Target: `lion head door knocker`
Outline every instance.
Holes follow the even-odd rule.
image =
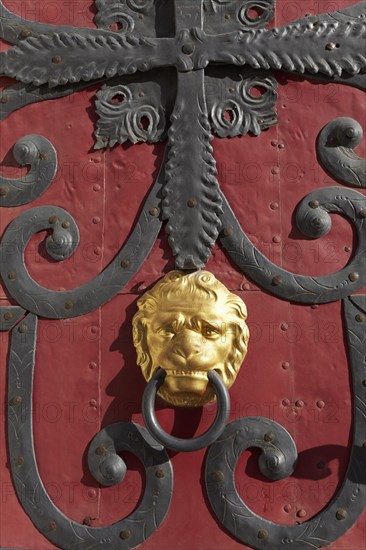
[[[239,297],[232,293],[208,271],[198,271],[185,274],[179,271],[173,271],[168,274],[138,300],[138,311],[133,320],[133,338],[137,353],[137,360],[148,383],[143,406],[146,423],[158,440],[168,446],[176,448],[176,442],[158,429],[152,408],[157,387],[159,396],[172,405],[182,407],[192,407],[201,406],[213,400],[217,395],[218,405],[217,425],[221,430],[226,424],[229,399],[227,390],[234,382],[247,351],[249,332],[246,322],[247,312],[245,304]],[[182,450],[190,450],[193,441],[177,445]],[[201,441],[200,446],[211,440],[212,433],[210,429],[205,437]],[[217,438],[217,429],[213,433]]]

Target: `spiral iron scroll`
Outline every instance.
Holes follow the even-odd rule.
[[[54,544],[66,550],[77,547],[85,549],[100,548],[113,550],[117,547],[126,550],[136,547],[152,535],[165,518],[170,505],[172,490],[172,468],[167,453],[153,441],[145,429],[132,423],[119,423],[107,427],[97,434],[91,443],[89,452],[97,457],[89,462],[92,474],[98,481],[102,481],[95,470],[102,457],[101,448],[111,457],[121,450],[133,452],[144,464],[146,477],[145,491],[139,506],[127,517],[109,526],[95,528],[73,521],[57,508],[50,498],[39,474],[34,448],[32,414],[33,381],[35,365],[35,354],[37,330],[37,316],[29,314],[12,330],[9,363],[8,402],[8,422],[9,456],[14,484],[19,498],[26,512],[40,531]]]
[[[231,534],[241,542],[259,550],[270,548],[293,550],[303,550],[320,548],[326,546],[341,536],[353,525],[364,510],[366,497],[365,442],[364,425],[366,413],[364,361],[366,356],[366,340],[364,330],[364,323],[360,322],[360,315],[364,317],[366,310],[366,295],[356,295],[344,300],[344,315],[349,349],[353,391],[353,444],[347,472],[341,488],[329,505],[315,517],[304,523],[288,526],[273,523],[252,512],[239,496],[235,484],[235,467],[241,453],[249,447],[258,447],[263,450],[259,460],[259,467],[262,473],[271,479],[282,479],[291,474],[295,466],[296,454],[292,438],[281,426],[271,420],[259,417],[249,417],[230,423],[223,434],[210,448],[207,456],[205,477],[207,494],[215,515]]]

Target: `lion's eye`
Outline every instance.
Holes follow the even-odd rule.
[[[203,329],[203,336],[208,338],[212,338],[215,337],[220,334],[220,331],[216,328],[212,326],[205,326]]]
[[[168,326],[164,327],[161,327],[157,332],[163,336],[170,337],[175,335],[176,333],[173,326]]]

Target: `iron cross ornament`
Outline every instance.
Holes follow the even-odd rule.
[[[0,92],[0,119],[29,104],[65,97],[97,83],[95,149],[113,148],[116,144],[167,141],[164,161],[129,237],[110,264],[93,279],[72,290],[55,291],[37,284],[25,265],[24,252],[34,233],[49,230],[45,248],[52,259],[59,262],[72,257],[80,242],[78,226],[71,214],[57,205],[39,206],[25,210],[10,223],[1,240],[1,278],[15,305],[1,308],[1,331],[12,331],[8,367],[8,429],[10,463],[19,501],[37,528],[56,546],[67,549],[133,549],[154,533],[168,513],[173,489],[173,471],[166,448],[187,452],[208,446],[205,475],[208,500],[218,521],[239,541],[253,548],[285,548],[292,550],[325,547],[346,532],[363,512],[366,494],[362,452],[365,409],[364,385],[365,340],[361,325],[366,311],[365,295],[355,294],[366,283],[366,199],[358,190],[345,187],[324,187],[303,198],[296,211],[296,225],[305,236],[315,240],[331,231],[331,212],[343,215],[354,225],[358,244],[348,264],[337,272],[322,276],[297,275],[277,265],[256,248],[241,227],[219,185],[216,164],[211,143],[214,135],[223,138],[258,134],[276,124],[277,81],[273,72],[278,70],[316,82],[339,83],[366,90],[366,1],[326,14],[310,15],[278,28],[268,28],[275,13],[275,0],[96,0],[96,28],[57,26],[27,20],[10,12],[0,1],[0,38],[13,45],[0,55],[0,74],[19,81]],[[35,455],[31,414],[21,417],[22,406],[31,409],[38,318],[67,319],[84,315],[111,300],[135,276],[151,250],[164,222],[177,269],[166,277],[178,297],[181,284],[198,286],[197,295],[210,294],[206,286],[216,284],[228,301],[234,298],[204,269],[217,240],[241,272],[275,297],[302,304],[321,304],[343,299],[353,384],[354,430],[351,458],[343,485],[328,507],[304,524],[286,526],[270,522],[251,511],[238,495],[233,474],[239,456],[248,447],[260,447],[259,469],[268,479],[277,480],[290,476],[296,467],[297,451],[293,438],[280,424],[263,417],[245,417],[228,424],[229,396],[220,375],[212,368],[207,377],[219,404],[213,427],[202,437],[187,441],[169,437],[158,424],[152,410],[156,394],[167,376],[161,368],[150,373],[142,407],[148,431],[137,424],[117,422],[100,430],[89,445],[87,461],[90,472],[99,484],[111,487],[123,481],[127,467],[118,453],[129,450],[142,461],[146,474],[145,492],[137,508],[127,517],[107,527],[90,527],[68,518],[50,498],[40,478]],[[41,135],[29,134],[15,144],[14,155],[20,165],[32,167],[24,179],[0,178],[0,206],[8,208],[28,204],[47,191],[57,173],[57,153],[51,142]],[[317,145],[319,159],[337,181],[356,188],[366,188],[365,162],[353,151],[363,138],[359,122],[343,116],[330,122],[321,132]],[[213,340],[219,333],[214,321],[198,320],[187,307],[179,316],[199,325],[203,337]],[[244,337],[239,364],[244,358],[248,341],[245,304],[234,303]],[[173,326],[163,330],[170,343],[179,331]],[[191,378],[202,382],[202,370],[190,371]],[[155,297],[153,291],[140,302],[142,308]],[[146,365],[145,348],[141,345],[139,363]],[[135,341],[142,343],[136,323]]]

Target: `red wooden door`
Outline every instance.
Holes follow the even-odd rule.
[[[336,495],[345,477],[352,445],[352,395],[349,370],[349,354],[341,300],[313,305],[277,298],[239,270],[220,244],[216,243],[206,267],[247,305],[250,336],[248,353],[231,393],[230,421],[249,416],[269,417],[288,430],[296,444],[299,457],[294,474],[280,481],[270,481],[258,471],[258,450],[247,450],[241,455],[235,474],[237,491],[244,502],[259,516],[283,525],[304,524],[321,512]],[[132,317],[137,312],[136,300],[175,265],[164,226],[145,261],[132,280],[109,301],[85,315],[62,319],[39,317],[33,402],[34,449],[41,478],[50,498],[64,514],[81,524],[97,527],[111,524],[130,514],[139,504],[145,481],[145,470],[132,454],[123,453],[128,469],[122,484],[104,488],[92,478],[87,465],[87,449],[96,432],[114,422],[134,422],[144,426],[140,403],[146,383],[138,367],[132,339]],[[33,280],[54,291],[74,289],[97,276],[111,262],[130,234],[163,161],[165,143],[128,143],[94,151],[95,101],[100,84],[94,84],[71,95],[30,104],[9,114],[1,123],[0,159],[3,177],[18,178],[28,170],[15,162],[11,147],[26,134],[38,134],[50,140],[58,154],[58,171],[50,187],[30,204],[1,209],[2,232],[19,214],[43,205],[60,206],[74,218],[80,231],[80,246],[70,258],[58,263],[46,253],[44,230],[33,235],[25,251],[25,263]],[[302,198],[319,188],[336,185],[348,190],[320,165],[315,143],[322,128],[336,117],[351,117],[365,123],[364,91],[338,82],[323,83],[276,70],[278,123],[259,134],[213,140],[219,183],[246,235],[265,256],[286,270],[309,276],[330,275],[348,264],[356,246],[356,235],[346,218],[334,214],[331,232],[318,239],[306,239],[295,226],[294,213]],[[140,548],[166,550],[224,550],[248,547],[223,528],[212,511],[204,487],[204,466],[207,449],[189,453],[169,452],[174,474],[173,500],[163,524]],[[55,547],[33,524],[16,496],[7,447],[7,413],[3,412],[1,426],[1,547],[40,550]],[[5,7],[27,20],[58,25],[95,28],[96,4],[90,0],[64,2],[4,0]],[[199,409],[174,409],[160,403],[157,414],[164,429],[186,439],[205,431],[212,423],[217,405],[211,404]],[[353,5],[354,1],[321,2],[278,0],[272,25],[279,26],[310,14],[324,13]],[[330,544],[333,550],[355,550],[363,547],[365,538],[365,514],[341,537]],[[9,357],[9,330],[1,333],[1,392],[4,412],[7,407],[7,364]],[[1,306],[17,305],[4,284],[1,291]],[[3,90],[15,81],[2,77]],[[357,149],[358,156],[365,156],[364,142]],[[2,52],[10,48],[8,41],[2,40]]]

